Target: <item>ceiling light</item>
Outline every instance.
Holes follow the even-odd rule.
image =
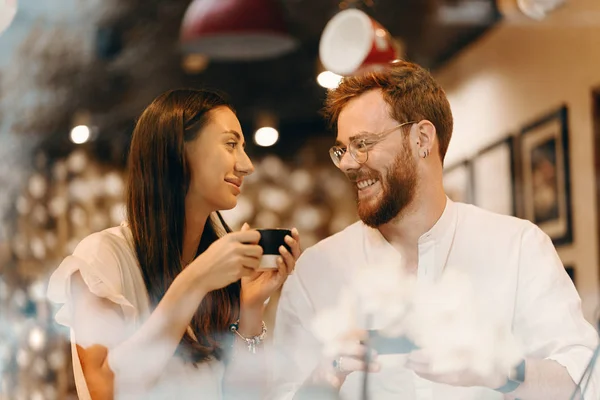
[[[333,72],[345,76],[355,74],[362,70],[366,70],[390,63],[400,56],[391,36],[378,22],[362,11],[357,9],[346,9],[333,17],[325,26],[319,44],[319,57],[324,67]]]
[[[86,142],[90,139],[90,129],[88,126],[82,125],[78,125],[71,130],[70,137],[71,141],[76,144],[82,144]]]
[[[254,140],[256,144],[262,147],[269,147],[273,145],[278,141],[279,137],[279,133],[275,128],[269,127],[261,127],[256,131],[254,136]]]
[[[317,77],[317,81],[319,84],[321,86],[328,89],[334,89],[338,87],[343,77],[330,71],[322,71]]]
[[[214,60],[254,60],[270,58],[281,55],[290,51],[296,47],[297,42],[287,31],[279,4],[274,0],[193,0],[186,12],[182,22],[180,38],[184,51],[191,53],[200,53]]]

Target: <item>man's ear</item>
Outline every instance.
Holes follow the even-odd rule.
[[[417,125],[415,134],[416,149],[420,158],[425,158],[431,154],[436,146],[437,140],[437,135],[435,126],[431,122],[427,120],[421,120]]]

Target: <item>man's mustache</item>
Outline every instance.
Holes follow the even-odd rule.
[[[358,181],[369,179],[379,179],[379,175],[373,172],[369,171],[361,170],[357,170],[359,171],[350,171],[346,173],[347,178],[352,182],[355,183]]]

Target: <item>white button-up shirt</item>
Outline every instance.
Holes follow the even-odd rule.
[[[489,212],[476,207],[448,200],[443,214],[431,230],[420,237],[418,244],[418,281],[436,281],[446,268],[455,268],[470,278],[483,311],[495,316],[508,327],[522,345],[526,358],[553,359],[565,367],[575,382],[579,381],[598,343],[598,334],[582,315],[580,299],[548,236],[530,222]],[[395,259],[401,266],[401,256],[378,231],[358,222],[305,251],[298,261],[295,273],[289,277],[283,289],[277,313],[274,342],[276,360],[273,399],[291,399],[322,358],[322,346],[311,332],[311,324],[316,314],[336,305],[340,291],[358,269]],[[491,389],[478,387],[454,387],[424,380],[404,366],[407,355],[379,355],[382,370],[369,376],[369,398],[380,400],[391,399],[447,400],[458,399],[502,399],[504,395]],[[360,399],[363,374],[356,372],[348,376],[340,391],[342,399]],[[584,399],[599,399],[600,381],[596,372]]]

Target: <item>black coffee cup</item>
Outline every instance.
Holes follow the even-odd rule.
[[[259,269],[277,269],[276,259],[280,256],[279,247],[283,245],[287,250],[291,252],[291,248],[284,240],[285,236],[291,236],[291,230],[285,229],[256,229],[260,232],[261,236],[259,244],[263,250],[263,255]]]

